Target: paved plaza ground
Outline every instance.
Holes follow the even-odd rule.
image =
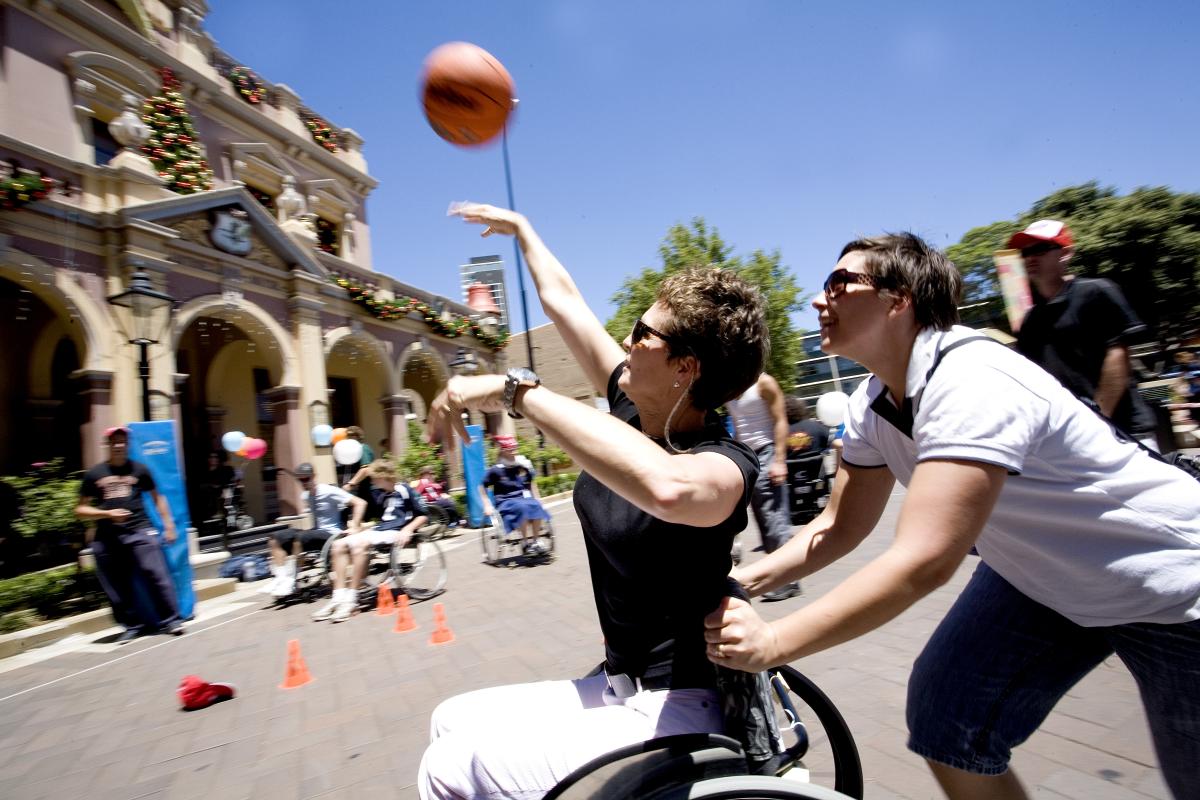
[[[392,633],[392,619],[364,613],[342,625],[310,622],[311,605],[272,610],[248,590],[205,605],[182,638],[151,637],[122,647],[74,640],[0,662],[0,794],[12,800],[43,798],[267,800],[415,798],[414,779],[427,734],[429,712],[440,700],[458,692],[508,682],[580,676],[597,664],[603,653],[579,528],[569,502],[554,506],[559,556],[551,565],[506,570],[480,564],[478,540],[464,536],[449,541],[450,582],[442,601],[455,642],[431,647],[432,604],[414,605],[418,632]],[[948,585],[879,631],[797,664],[840,706],[859,742],[869,799],[940,797],[923,763],[905,749],[904,706],[906,680],[912,660],[975,566],[970,559]],[[1133,681],[1115,658],[1107,661],[1075,689],[1014,759],[1034,797],[1108,800],[1168,797],[1155,763]],[[767,618],[780,616],[824,592],[888,545],[901,495],[896,493],[879,528],[858,552],[805,583],[805,597],[758,607]],[[190,674],[238,684],[238,698],[197,712],[181,712],[174,693],[181,676]],[[297,689],[281,691],[288,639],[298,639],[315,682]],[[743,533],[748,552],[758,537]]]

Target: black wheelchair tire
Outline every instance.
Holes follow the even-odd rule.
[[[655,800],[850,800],[850,796],[829,788],[816,785],[789,781],[784,778],[755,775],[744,775],[715,778],[698,782],[689,786],[682,785],[655,795]]]
[[[860,755],[848,725],[830,698],[807,677],[787,664],[775,669],[783,678],[791,693],[795,694],[816,716],[826,734],[834,763],[834,788],[840,795],[861,799],[865,793]],[[803,798],[806,795],[785,795]]]

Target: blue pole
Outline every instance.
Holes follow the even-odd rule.
[[[523,273],[524,272],[519,243],[514,236],[514,252],[523,320],[526,336],[528,367],[531,371],[535,371],[534,359]],[[512,183],[507,138],[507,126],[505,124],[502,135],[502,149],[509,209],[515,211],[515,204]]]

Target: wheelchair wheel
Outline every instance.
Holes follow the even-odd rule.
[[[774,690],[778,720],[788,751],[765,764],[759,771],[761,775],[785,775],[795,767],[804,767],[812,783],[827,786],[832,785],[839,795],[862,799],[864,792],[861,759],[849,727],[831,699],[808,678],[790,666],[786,665],[768,672]],[[747,797],[807,797],[811,795],[752,795]],[[740,795],[715,795],[711,797],[735,797]],[[813,716],[818,725],[812,726]]]
[[[430,540],[437,540],[443,538],[449,528],[449,516],[445,510],[435,504],[426,504],[427,523],[420,528],[418,532]]]
[[[439,544],[426,538],[418,533],[413,535],[406,545],[393,547],[391,551],[390,572],[397,588],[413,600],[426,600],[438,595],[444,591],[448,575],[448,570],[445,556]]]
[[[821,786],[794,782],[783,778],[753,775],[714,778],[689,785],[682,785],[655,795],[655,800],[850,800],[848,795]]]
[[[489,565],[497,563],[500,558],[500,554],[505,534],[498,516],[494,516],[489,519],[491,524],[480,530],[482,554],[482,560]]]

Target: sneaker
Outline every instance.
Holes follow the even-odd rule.
[[[328,620],[334,613],[340,605],[340,599],[334,598],[329,601],[325,606],[315,612],[311,616],[314,621],[321,621]]]
[[[759,598],[763,602],[775,602],[785,600],[801,594],[802,592],[799,582],[792,582],[770,592],[764,594]]]
[[[126,629],[113,640],[113,643],[118,644],[125,644],[140,636],[140,631],[136,629]]]
[[[164,627],[163,632],[170,635],[177,636],[183,635],[185,631],[181,622],[177,621],[172,623],[171,623]]]
[[[291,575],[285,574],[279,576],[276,580],[275,584],[270,593],[273,597],[280,598],[287,597],[293,594],[295,590],[295,578]]]
[[[274,590],[278,587],[280,580],[280,576],[277,574],[272,577],[272,579],[255,588],[256,593],[269,595],[274,593]]]
[[[334,623],[339,623],[350,619],[357,606],[357,601],[353,599],[349,600],[344,600],[336,604],[335,608],[330,619]]]
[[[540,557],[546,555],[547,551],[546,547],[539,542],[535,541],[528,541],[523,546],[523,554],[530,557]]]

